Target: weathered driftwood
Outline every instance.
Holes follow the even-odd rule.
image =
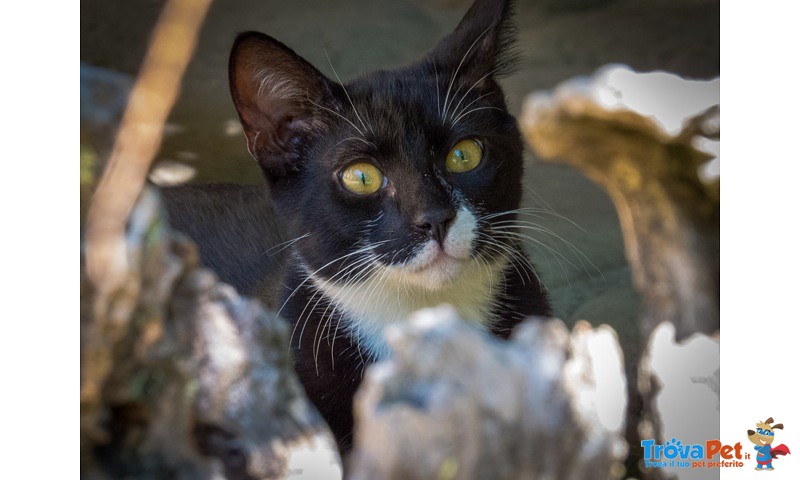
[[[162,219],[155,193],[145,190],[130,219],[126,237],[129,270],[120,288],[104,294],[92,287],[81,265],[81,469],[83,478],[200,479],[340,478],[341,468],[335,443],[323,422],[308,401],[294,375],[288,348],[288,329],[285,323],[251,300],[241,298],[229,287],[219,283],[211,273],[199,267],[196,251],[189,242],[175,238]]]
[[[631,461],[641,461],[640,439],[690,438],[698,441],[718,435],[719,369],[719,342],[702,333],[714,334],[719,328],[719,81],[690,81],[665,73],[638,74],[617,65],[600,69],[592,78],[573,79],[558,86],[553,92],[532,94],[526,102],[521,120],[526,137],[542,159],[570,163],[604,187],[617,207],[634,282],[645,304],[640,330],[647,348],[641,361],[634,359],[638,387],[630,390],[630,402],[641,407],[629,411],[627,438],[632,449]],[[673,472],[652,469],[642,471],[646,478],[694,474],[685,469]],[[699,333],[683,346],[674,341]],[[700,472],[711,476],[719,472]],[[691,412],[682,406],[693,405]]]
[[[499,341],[462,323],[450,307],[419,312],[408,324],[396,327],[387,335],[396,355],[368,371],[357,398],[355,451],[350,460],[352,480],[411,479],[591,479],[620,477],[624,471],[620,462],[627,450],[620,436],[625,412],[625,384],[621,355],[614,332],[608,328],[593,329],[582,322],[570,334],[560,321],[531,320],[519,327],[509,342]]]
[[[570,80],[560,85],[551,93],[536,93],[527,99],[520,119],[523,131],[539,156],[545,160],[565,162],[576,167],[607,190],[618,211],[634,283],[642,297],[645,310],[641,328],[643,340],[647,338],[656,326],[665,321],[675,325],[678,337],[682,338],[695,332],[714,333],[719,327],[719,165],[713,154],[718,152],[719,128],[719,80],[705,82],[685,80],[665,73],[637,74],[623,67],[613,66],[602,69],[591,78]]]
[[[81,453],[83,478],[267,479],[278,478],[338,479],[342,473],[334,441],[306,399],[294,375],[288,349],[288,327],[253,301],[241,298],[198,264],[196,251],[189,242],[175,238],[161,218],[156,194],[145,190],[130,220],[126,241],[131,269],[120,289],[103,296],[91,287],[82,268]],[[532,320],[519,328],[510,342],[501,342],[459,321],[451,309],[429,310],[389,333],[396,357],[369,370],[358,403],[358,429],[350,479],[460,478],[569,479],[620,477],[626,448],[620,438],[625,408],[625,387],[620,350],[612,330],[579,324],[571,335],[561,322]]]
[[[175,100],[210,0],[169,0],[161,14],[139,76],[130,95],[114,147],[100,183],[96,186],[82,160],[81,202],[94,193],[82,232],[81,273],[81,472],[83,478],[202,479],[340,478],[341,464],[331,434],[308,401],[294,375],[285,324],[256,303],[239,297],[230,287],[220,284],[211,273],[199,267],[196,251],[189,242],[175,237],[163,221],[155,194],[141,191],[151,162],[159,146],[166,118]]]
[[[115,139],[113,148],[90,204],[82,237],[88,246],[84,262],[87,273],[95,288],[106,293],[121,287],[129,270],[124,239],[126,222],[143,187],[150,166],[160,146],[166,120],[180,90],[182,78],[192,56],[200,30],[211,0],[167,0],[152,35],[140,72],[131,92]]]
[[[676,343],[674,326],[662,322],[652,334],[640,364],[639,388],[652,411],[639,426],[639,433],[642,439],[656,439],[662,444],[674,438],[686,443],[697,442],[720,438],[720,339],[702,334],[697,334]],[[682,480],[719,478],[720,471],[716,469],[693,469],[669,467],[656,470],[644,470],[651,477],[677,478]]]

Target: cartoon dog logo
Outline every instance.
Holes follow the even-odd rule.
[[[756,471],[769,470],[773,470],[772,461],[780,455],[790,454],[789,448],[784,443],[772,448],[772,444],[775,438],[775,434],[774,430],[778,429],[782,430],[784,428],[783,424],[779,423],[772,425],[773,420],[772,416],[765,421],[756,423],[757,431],[747,430],[748,440],[755,444],[755,449],[758,453],[756,459],[758,464]]]

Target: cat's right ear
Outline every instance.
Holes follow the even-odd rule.
[[[246,136],[248,151],[258,162],[268,178],[273,180],[297,169],[302,155],[299,136],[315,127],[313,113],[316,105],[322,105],[331,93],[329,81],[317,69],[279,41],[258,32],[249,32],[238,35],[232,49],[229,64],[229,78],[232,97]]]

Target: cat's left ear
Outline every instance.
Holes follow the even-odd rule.
[[[298,140],[300,135],[315,128],[315,112],[319,105],[323,105],[331,95],[330,81],[313,66],[279,41],[258,32],[247,32],[238,36],[232,49],[229,66],[229,75],[231,94],[245,132],[249,152],[257,160],[268,179],[274,180],[299,167],[302,146]]]
[[[516,36],[516,29],[510,19],[513,12],[511,0],[476,0],[453,32],[438,43],[426,58],[435,64],[439,72],[449,72],[458,79],[467,78],[478,82],[481,78],[497,77],[510,73],[514,68],[516,61],[516,53],[513,48]]]

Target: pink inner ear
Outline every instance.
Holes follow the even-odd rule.
[[[296,161],[297,156],[292,140],[300,130],[310,128],[316,104],[331,103],[325,98],[332,95],[329,80],[310,64],[280,42],[260,33],[251,32],[239,35],[232,49],[229,68],[230,84],[233,100],[246,134],[248,150],[270,176],[279,175],[287,170],[289,162]]]
[[[260,68],[254,73],[253,78],[258,84],[257,95],[258,99],[266,97],[278,99],[288,102],[293,102],[302,101],[303,97],[302,93],[295,83],[290,78],[286,78],[286,73],[265,68]]]
[[[286,124],[291,123],[291,113],[286,111],[286,104],[272,97],[262,97],[255,106],[249,105],[239,108],[240,117],[243,124],[248,143],[248,151],[254,158],[258,159],[259,155],[270,154],[275,154],[285,150],[287,137]]]

